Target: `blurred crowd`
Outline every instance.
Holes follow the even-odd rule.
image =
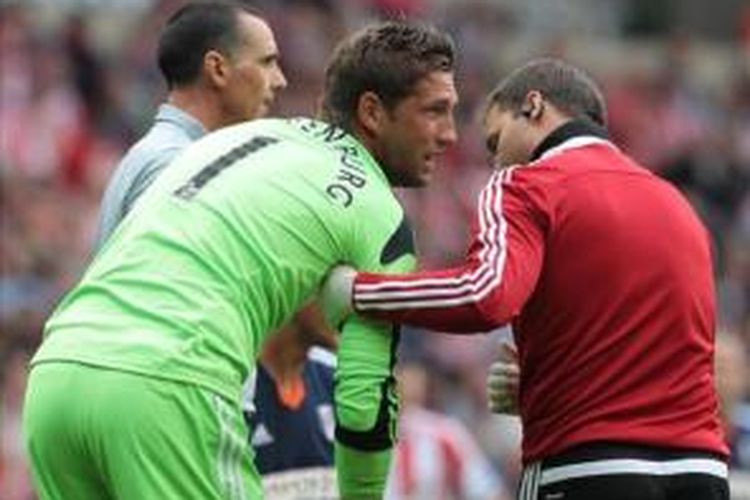
[[[722,39],[705,39],[684,29],[669,29],[669,20],[642,6],[661,2],[570,0],[563,2],[492,0],[297,0],[255,1],[275,30],[289,87],[282,95],[275,113],[286,116],[314,114],[326,58],[341,35],[389,13],[426,18],[454,34],[460,57],[457,82],[461,100],[457,118],[461,139],[447,158],[434,184],[423,191],[400,193],[415,227],[422,266],[455,263],[465,250],[474,197],[489,173],[478,121],[484,96],[507,69],[528,57],[549,54],[566,57],[590,70],[603,84],[608,98],[610,129],[615,141],[653,171],[674,183],[689,198],[714,236],[721,353],[718,369],[730,438],[737,440],[735,465],[750,468],[750,432],[748,373],[744,373],[750,348],[750,19],[750,6],[739,1],[728,32]],[[76,281],[88,262],[102,189],[123,151],[146,129],[165,90],[154,61],[155,40],[165,19],[183,0],[63,1],[0,1],[0,465],[0,498],[33,498],[24,469],[19,423],[26,364],[40,339],[43,322],[62,293]],[[485,370],[495,355],[497,339],[508,332],[470,338],[407,331],[401,357],[421,364],[429,374],[426,406],[462,421],[478,438],[479,445],[505,481],[512,484],[518,471],[519,426],[515,419],[488,415],[485,405]]]

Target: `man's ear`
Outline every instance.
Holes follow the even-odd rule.
[[[384,119],[386,118],[387,111],[380,98],[373,91],[366,91],[360,95],[357,104],[357,113],[356,118],[363,130],[368,134],[377,136],[382,128]]]
[[[218,88],[224,88],[228,83],[231,72],[231,67],[226,57],[216,50],[209,50],[204,54],[203,63],[203,73],[208,85]]]
[[[537,121],[542,118],[545,108],[545,103],[543,95],[539,91],[533,90],[528,92],[524,100],[524,103],[521,108],[521,115],[531,121]]]

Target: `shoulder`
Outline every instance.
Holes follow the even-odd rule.
[[[127,151],[115,168],[111,178],[106,188],[103,202],[105,210],[108,205],[121,203],[120,199],[128,197],[131,192],[140,190],[140,185],[149,183],[151,179],[167,165],[182,151],[190,145],[189,141],[185,143],[164,143],[147,134]]]
[[[148,131],[130,150],[146,153],[178,148],[183,148],[196,140],[189,135],[187,129],[177,123],[170,121],[163,121],[157,120]]]
[[[167,164],[183,150],[193,142],[187,136],[178,134],[166,134],[159,131],[159,125],[155,125],[152,129],[129,149],[125,154],[117,168],[117,173],[137,175],[139,171],[159,168]],[[169,139],[165,135],[170,135]]]
[[[535,164],[515,164],[495,171],[487,181],[479,196],[480,204],[492,206],[499,200],[508,197],[515,197],[526,198],[531,194],[545,189],[553,180],[554,175],[545,168]]]
[[[489,184],[512,191],[516,189],[525,192],[546,192],[582,175],[588,175],[595,171],[620,170],[619,163],[628,162],[627,157],[613,144],[606,140],[595,138],[583,137],[579,140],[572,139],[555,148],[550,149],[539,158],[528,163],[509,166],[497,172],[491,179]]]
[[[333,154],[326,157],[326,161],[331,163],[323,170],[326,176],[325,185],[325,193],[331,203],[347,213],[355,214],[359,217],[367,217],[368,223],[374,226],[384,223],[389,227],[394,221],[397,225],[403,217],[403,209],[378,164],[364,151],[360,148],[349,144],[340,144],[331,150]]]
[[[564,181],[572,178],[576,179],[582,175],[618,174],[638,175],[650,177],[654,177],[650,171],[637,163],[613,143],[606,139],[590,137],[578,137],[569,140],[558,146],[547,151],[538,159],[526,165],[523,171],[526,177],[533,177],[550,181]]]

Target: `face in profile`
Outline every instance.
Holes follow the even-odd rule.
[[[456,140],[456,133],[453,115],[457,100],[453,74],[449,72],[435,71],[422,78],[415,86],[413,93],[398,102],[393,109],[385,111],[383,121],[375,146],[378,158],[393,185],[405,187],[421,187],[430,182],[438,163],[440,157]]]
[[[224,92],[225,111],[234,122],[258,118],[266,115],[274,102],[277,92],[286,87],[286,80],[279,65],[279,54],[273,33],[268,25],[260,19],[247,13],[241,13],[238,18],[238,33],[240,42],[229,58],[230,73]]]
[[[495,167],[502,168],[518,164],[527,163],[530,159],[533,149],[533,144],[529,120],[518,113],[504,109],[496,105],[492,105],[485,116],[484,125],[486,143]]]

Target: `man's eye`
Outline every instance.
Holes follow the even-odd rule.
[[[424,107],[424,111],[432,115],[439,116],[450,114],[452,113],[452,106],[448,103],[443,101],[439,101],[428,105]]]
[[[275,56],[267,56],[260,60],[261,65],[266,66],[271,66],[277,63],[279,59]]]

